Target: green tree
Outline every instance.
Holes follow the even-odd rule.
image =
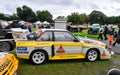
[[[75,13],[71,13],[71,15],[68,15],[67,18],[67,22],[72,22],[74,24],[80,24],[80,16],[78,12],[73,12]]]
[[[102,12],[98,11],[94,10],[96,11],[92,11],[89,16],[89,20],[90,24],[97,23],[102,24],[106,23],[104,21],[106,20],[104,20],[106,16],[106,14],[105,16]]]
[[[109,17],[108,18],[108,23],[111,24],[116,24],[117,21],[117,17],[113,16]]]
[[[52,16],[53,17],[51,13],[50,12],[46,10],[42,10],[42,11],[39,10],[37,11],[36,12],[38,20],[42,21],[43,22],[44,21],[53,22]]]
[[[80,14],[80,22],[81,24],[88,23],[88,16],[84,13],[85,14]]]
[[[17,14],[20,19],[26,21],[30,22],[34,22],[38,20],[37,19],[36,15],[30,7],[24,5],[24,6],[21,7],[23,8],[18,7],[17,10]]]
[[[12,13],[14,14],[10,16],[9,19],[10,20],[19,20],[19,18],[16,13]]]
[[[3,13],[0,13],[0,20],[6,20],[6,18]]]
[[[116,16],[116,22],[114,23],[119,24],[120,24],[120,16]]]

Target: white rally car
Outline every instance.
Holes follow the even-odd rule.
[[[36,40],[17,40],[16,43],[16,52],[18,57],[25,59],[30,59],[31,62],[35,64],[41,64],[45,62],[47,60],[51,60],[68,59],[76,59],[85,58],[89,61],[94,61],[98,59],[110,59],[111,57],[110,53],[109,52],[106,47],[106,44],[103,43],[98,41],[90,40],[85,40],[85,38],[81,39],[76,38],[76,37],[69,32],[70,31],[59,29],[41,29],[37,31],[37,38],[34,39]]]

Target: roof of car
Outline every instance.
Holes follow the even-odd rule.
[[[64,29],[39,29],[38,28],[37,33],[41,34],[46,31],[68,31]]]
[[[46,31],[66,31],[68,30],[62,29],[41,29],[39,30]]]

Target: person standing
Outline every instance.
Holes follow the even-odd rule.
[[[112,48],[112,44],[114,36],[114,29],[112,25],[111,25],[108,31],[108,36],[109,48],[110,50]]]
[[[31,25],[31,23],[28,23],[27,28],[29,31],[30,32],[32,32]]]
[[[113,44],[114,47],[116,44],[116,43],[120,43],[120,24],[118,25],[119,31],[118,29],[117,37],[114,43]]]
[[[25,29],[28,29],[29,32],[32,32],[30,23],[28,22],[26,22],[25,25]]]
[[[106,24],[104,27],[104,33],[103,31],[104,36],[104,40],[108,40],[107,39],[108,28]]]
[[[99,39],[103,40],[103,36],[102,35],[104,31],[103,26],[100,26],[99,33],[99,35],[97,39]]]

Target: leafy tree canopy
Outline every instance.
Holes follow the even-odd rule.
[[[37,19],[36,15],[30,7],[24,5],[24,6],[21,7],[23,8],[19,7],[17,9],[17,14],[20,19],[26,21],[30,22],[34,22],[38,20]]]
[[[36,10],[37,17],[39,20],[43,22],[44,21],[53,22],[53,18],[52,20],[53,16],[52,15],[49,11],[45,10],[41,10],[43,11],[38,10],[37,12]]]

